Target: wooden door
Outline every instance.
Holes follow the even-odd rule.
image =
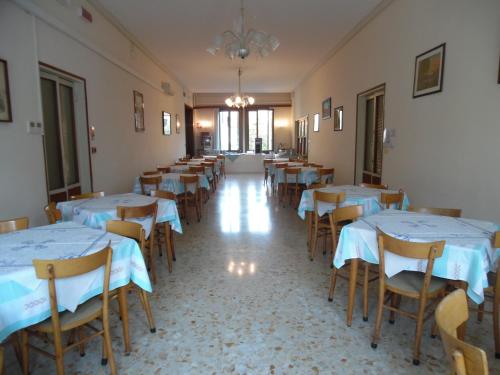
[[[375,94],[367,98],[366,105],[365,132],[364,155],[364,164],[362,181],[365,183],[369,183],[380,184],[382,179],[383,145],[384,121],[384,94]]]

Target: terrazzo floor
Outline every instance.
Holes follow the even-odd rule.
[[[159,279],[151,299],[157,330],[155,334],[150,334],[138,298],[132,293],[129,298],[131,333],[133,351],[130,356],[124,356],[120,321],[115,311],[111,316],[115,358],[120,374],[406,374],[450,373],[439,339],[430,339],[430,324],[426,325],[422,346],[421,366],[411,364],[414,322],[401,316],[390,326],[385,318],[382,327],[382,338],[376,351],[370,348],[374,319],[375,285],[371,286],[369,322],[362,321],[360,296],[358,291],[352,327],[345,326],[346,283],[339,279],[333,303],[327,301],[329,270],[327,258],[320,255],[312,262],[307,258],[305,225],[292,208],[279,206],[276,198],[269,196],[260,175],[228,175],[204,206],[201,223],[184,224],[184,234],[175,236],[177,261],[171,274],[167,272],[164,258],[158,258]],[[86,356],[81,358],[75,350],[65,357],[66,372],[73,374],[108,374],[108,368],[100,365],[100,342],[94,340],[86,349]],[[493,343],[491,317],[487,315],[480,325],[473,316],[468,325],[467,340],[487,350],[491,373],[500,373],[500,360],[493,359]],[[54,374],[54,362],[31,351],[30,362],[33,374]],[[7,355],[7,374],[19,374],[19,368],[8,348]]]

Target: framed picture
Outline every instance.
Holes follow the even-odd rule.
[[[334,109],[334,131],[342,131],[343,129],[343,106],[339,106]]]
[[[133,92],[134,100],[134,117],[135,131],[138,132],[143,132],[145,131],[144,122],[144,105],[143,94],[139,92],[134,90]]]
[[[179,120],[178,118],[178,114],[175,115],[176,129],[176,133],[179,134],[180,134],[180,129],[181,125]]]
[[[329,97],[322,102],[322,119],[330,119],[331,117],[331,97]]]
[[[499,60],[499,66],[498,75],[498,79],[497,83],[500,84],[500,57]]]
[[[12,116],[8,77],[7,61],[0,59],[0,122],[12,122]]]
[[[413,98],[427,95],[443,91],[442,90],[445,55],[445,50],[446,44],[444,43],[436,47],[417,56],[415,60],[414,82],[413,89]]]
[[[320,117],[319,113],[315,113],[317,114],[314,114],[313,131],[315,132],[319,132],[320,120],[319,115]]]
[[[163,111],[162,112],[162,121],[163,135],[171,135],[171,117],[170,113]]]

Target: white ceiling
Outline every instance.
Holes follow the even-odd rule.
[[[382,0],[245,0],[247,26],[274,34],[280,41],[281,45],[274,53],[263,59],[252,55],[244,61],[230,60],[222,55],[212,56],[206,50],[211,44],[214,35],[231,28],[239,13],[240,0],[98,0],[101,6],[150,51],[193,92],[231,92],[236,89],[238,64],[243,67],[242,88],[244,92],[291,92],[300,81],[339,44],[348,33],[377,7]]]

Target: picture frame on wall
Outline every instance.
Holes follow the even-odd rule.
[[[143,94],[139,92],[134,90],[133,92],[134,102],[134,121],[135,131],[138,132],[143,132],[145,131],[144,120],[144,103]]]
[[[180,129],[181,125],[178,117],[178,114],[175,115],[176,129],[176,133],[179,134],[180,134]]]
[[[0,122],[12,122],[12,117],[11,102],[9,86],[8,73],[7,61],[0,58]]]
[[[320,117],[319,113],[315,113],[317,114],[314,114],[313,129],[314,132],[319,132],[320,122]]]
[[[162,125],[163,135],[171,136],[171,117],[170,113],[163,111],[162,112]]]
[[[343,106],[339,106],[339,107],[334,108],[334,131],[342,131],[343,129]]]
[[[440,92],[442,91],[443,85],[445,55],[446,43],[443,43],[415,57],[414,81],[413,88],[413,98],[415,98]]]
[[[331,97],[329,97],[322,102],[322,118],[323,120],[332,118],[331,117],[331,101],[332,103]]]

